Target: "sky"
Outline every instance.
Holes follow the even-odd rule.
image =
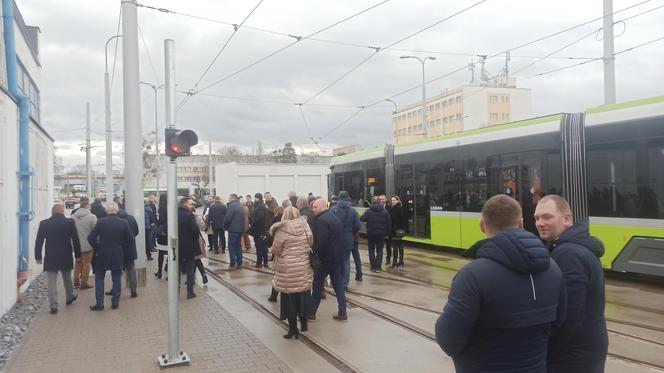
[[[138,8],[140,80],[160,86],[164,81],[164,39],[175,39],[177,100],[182,105],[177,112],[176,127],[197,131],[200,144],[193,151],[206,152],[210,140],[214,150],[230,144],[250,153],[259,140],[267,151],[291,141],[299,150],[328,152],[338,146],[358,144],[366,148],[390,142],[393,104],[381,101],[389,97],[401,107],[420,101],[421,66],[416,60],[401,60],[400,55],[433,56],[436,60],[426,62],[427,96],[468,83],[471,72],[463,67],[480,55],[489,55],[486,66],[489,75],[498,75],[505,64],[505,51],[602,16],[602,1],[454,0],[341,0],[337,1],[301,0],[234,1],[230,0],[163,1],[147,0]],[[66,166],[84,163],[85,102],[91,102],[93,166],[104,169],[104,43],[119,30],[120,1],[64,0],[52,3],[41,0],[15,0],[27,24],[40,27],[42,125],[55,140],[56,152]],[[588,60],[603,56],[602,24],[599,20],[512,51],[509,67],[519,87],[532,89],[533,116],[580,111],[603,104],[603,62]],[[664,39],[616,55],[617,102],[662,95]],[[613,0],[616,53],[664,37],[664,0]],[[122,39],[115,56],[115,41],[109,44],[109,69],[114,68],[111,105],[115,168],[123,165]],[[153,90],[141,84],[142,131],[148,141],[154,142],[155,123],[163,141],[164,91],[159,89],[156,122]],[[549,73],[553,70],[586,61],[583,65]],[[308,40],[304,37],[331,26]],[[164,8],[171,12],[153,10],[145,6]],[[188,90],[198,92],[186,99]]]

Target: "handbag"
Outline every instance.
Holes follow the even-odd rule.
[[[406,235],[407,234],[405,229],[398,229],[394,231],[394,237],[399,238],[405,237]]]
[[[309,260],[311,268],[315,271],[319,269],[322,264],[321,260],[316,253],[312,250],[310,250],[309,255]]]

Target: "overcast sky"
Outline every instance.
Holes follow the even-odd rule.
[[[306,39],[264,61],[191,97],[177,113],[177,127],[195,129],[204,145],[197,148],[205,152],[210,139],[215,149],[223,145],[236,145],[249,152],[260,139],[267,151],[288,141],[307,148],[317,148],[308,137],[320,138],[321,149],[357,143],[367,147],[389,142],[392,104],[385,103],[363,110],[335,132],[331,130],[359,110],[355,107],[379,101],[421,84],[421,65],[414,60],[399,60],[402,54],[437,57],[426,64],[426,80],[441,77],[469,63],[473,55],[498,53],[601,16],[602,0],[572,1],[489,0],[400,43],[377,53],[368,47],[385,47],[472,5],[477,1],[391,0],[315,36],[342,44]],[[83,163],[85,158],[79,149],[84,137],[85,101],[91,102],[94,153],[93,164],[103,165],[103,96],[104,42],[117,31],[120,1],[65,0],[51,3],[40,0],[16,0],[27,24],[41,27],[40,41],[42,118],[44,127],[56,140],[57,153],[69,164]],[[377,0],[332,1],[264,0],[243,25],[284,34],[240,28],[197,87],[203,89],[296,40],[289,35],[306,36],[381,2]],[[163,84],[163,39],[175,39],[178,90],[189,91],[233,32],[233,27],[225,24],[138,7],[139,26],[146,43],[139,39],[141,81]],[[602,33],[593,34],[515,74],[518,87],[532,88],[533,116],[583,110],[603,103],[603,66],[601,60],[542,76],[533,75],[584,61],[559,57],[594,58],[603,56]],[[616,56],[617,100],[624,101],[663,94],[664,72],[664,40]],[[645,3],[614,15],[615,22],[655,9],[615,25],[615,51],[618,52],[664,36],[664,0],[614,0],[614,12],[641,2]],[[145,0],[143,4],[238,25],[260,1],[202,0],[178,1]],[[513,51],[509,69],[513,72],[601,28],[600,20],[554,37]],[[122,164],[122,63],[120,43],[115,71],[112,98],[115,163]],[[464,69],[427,85],[428,96],[469,82],[470,72]],[[154,131],[154,91],[142,85],[141,98],[143,133]],[[393,98],[400,107],[419,101],[419,88]],[[499,74],[506,60],[503,55],[486,61],[489,74]],[[319,92],[372,54],[373,58],[318,95]],[[163,136],[163,90],[159,92],[159,132]],[[310,130],[306,128],[297,103],[308,102],[302,108]],[[109,45],[109,63],[112,68],[115,43]],[[181,102],[186,95],[180,93],[176,102]]]

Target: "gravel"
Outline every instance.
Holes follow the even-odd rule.
[[[1,371],[19,344],[24,334],[27,330],[31,322],[45,302],[43,301],[47,296],[47,286],[45,272],[33,279],[24,294],[23,303],[16,303],[0,320],[0,371]]]

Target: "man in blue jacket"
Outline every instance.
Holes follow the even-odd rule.
[[[457,373],[472,372],[503,372],[507,373],[546,372],[547,345],[552,325],[563,321],[565,309],[565,291],[562,273],[538,237],[524,229],[521,208],[515,200],[505,195],[498,195],[489,199],[483,207],[480,228],[488,239],[477,251],[476,259],[462,268],[455,277],[443,313],[436,322],[436,338],[441,348],[453,359]]]
[[[351,207],[351,199],[347,191],[341,191],[339,194],[339,200],[329,211],[341,221],[343,227],[342,242],[344,249],[343,275],[344,283],[344,290],[348,290],[350,275],[350,256],[354,246],[354,240],[361,227],[358,213]]]
[[[603,372],[608,348],[608,338],[604,314],[605,300],[604,275],[599,258],[605,253],[602,242],[589,234],[588,224],[584,221],[573,224],[570,206],[566,200],[556,195],[550,195],[542,198],[536,206],[535,215],[536,226],[542,239],[548,241],[548,249],[564,275],[568,302],[566,319],[561,327],[554,330],[549,344],[548,363],[548,372],[587,373]]]
[[[240,206],[237,194],[230,194],[229,201],[224,219],[223,228],[229,232],[229,252],[231,267],[235,265],[237,268],[241,268],[243,259],[243,255],[241,245],[241,238],[244,231],[244,213],[242,207]]]

